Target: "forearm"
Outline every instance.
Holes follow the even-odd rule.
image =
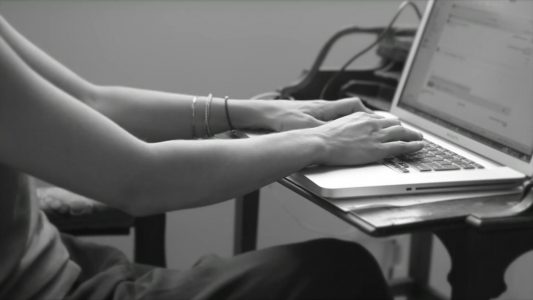
[[[175,141],[152,144],[151,149],[155,163],[136,180],[138,189],[131,193],[136,196],[132,201],[135,205],[133,211],[137,214],[149,214],[172,210],[208,205],[226,200],[261,187],[319,161],[324,154],[323,141],[309,130],[299,130],[290,132],[278,133],[250,139],[234,140]],[[151,202],[150,199],[159,199]]]
[[[12,26],[0,14],[0,35],[4,40],[25,64],[50,83],[105,115],[133,134],[144,140],[151,141],[161,141],[173,139],[184,139],[191,138],[191,104],[192,96],[131,88],[102,86],[96,85],[83,78],[55,59],[26,38]],[[220,99],[215,99],[214,109],[210,123],[216,133],[227,129],[227,122],[220,110]],[[198,113],[202,112],[200,105],[204,104],[206,100],[199,100],[198,105]]]
[[[193,95],[188,95],[118,86],[99,86],[96,91],[94,99],[88,103],[89,105],[141,139],[152,142],[164,141],[176,139],[188,139],[193,138],[193,128],[197,137],[207,136],[207,125],[212,134],[229,130],[229,117],[233,126],[238,129],[261,127],[264,122],[264,110],[268,106],[265,101],[255,100],[240,100],[230,99],[228,103],[228,115],[225,110],[224,99],[217,97],[212,97],[210,102],[206,95],[196,97],[193,110]]]
[[[255,139],[237,140],[171,141],[160,143],[146,143],[134,137],[116,124],[84,105],[38,76],[20,60],[0,37],[0,86],[0,162],[52,183],[119,208],[133,214],[148,214],[210,204],[227,199],[253,189],[319,161],[318,155],[324,155],[320,138],[304,130],[281,133]]]
[[[195,107],[190,96],[118,87],[85,88],[78,80],[70,85],[68,73],[55,71],[59,70],[55,64],[45,64],[45,69],[51,66],[50,79],[39,72],[0,35],[0,162],[21,171],[81,194],[118,207],[133,214],[148,214],[216,203],[254,189],[312,164],[331,164],[338,165],[365,164],[382,158],[418,150],[423,146],[415,141],[421,139],[420,135],[399,126],[399,120],[361,112],[351,114],[362,109],[360,102],[351,100],[330,102],[316,101],[305,102],[289,101],[272,104],[268,101],[231,101],[229,117],[236,128],[260,128],[289,131],[252,139],[187,141],[179,140],[148,144],[130,134],[152,142],[193,136],[191,124],[210,126],[212,133],[229,129],[222,98],[213,99],[211,110],[206,110],[208,102],[202,96]],[[97,109],[101,114],[76,100],[86,96],[73,97],[78,90],[90,93],[85,101]],[[193,106],[199,122],[192,122]],[[291,130],[303,127],[315,127],[308,129]]]
[[[174,139],[187,139],[192,138],[192,96],[180,94],[155,91],[124,87],[102,86],[94,84],[83,78],[55,59],[30,41],[14,28],[0,15],[0,36],[26,65],[30,67],[34,72],[55,86],[105,115],[128,131],[140,138],[147,141],[162,141]],[[264,101],[241,102],[234,99],[230,100],[232,123],[236,128],[265,127],[257,123],[263,121],[261,111],[264,107]],[[223,107],[223,98],[214,98],[211,104],[208,121],[211,132],[215,133],[229,130],[228,120]],[[196,105],[196,128],[199,135],[203,135],[206,130],[205,110],[206,100],[205,95],[198,98]]]

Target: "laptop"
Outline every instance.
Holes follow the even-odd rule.
[[[423,153],[417,153],[384,160],[373,164],[353,167],[311,167],[291,175],[288,179],[319,196],[332,199],[415,194],[433,192],[459,192],[497,189],[502,190],[516,187],[532,175],[533,123],[533,1],[527,0],[483,1],[428,1],[424,16],[416,36],[394,97],[390,113],[398,117],[404,126],[422,132],[427,143]]]

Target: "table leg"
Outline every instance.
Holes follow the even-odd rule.
[[[487,300],[497,297],[503,293],[507,287],[504,280],[505,271],[514,260],[526,252],[533,249],[533,229],[494,230],[488,231],[462,228],[464,229],[443,230],[435,233],[442,242],[450,255],[452,266],[448,279],[452,287],[452,300]]]
[[[165,235],[166,223],[166,214],[158,214],[158,215],[136,218],[135,221],[135,234],[134,245],[135,243],[134,252],[135,262],[139,263],[152,265],[162,267],[166,267]]]
[[[241,197],[236,198],[235,203],[234,241],[234,253],[235,255],[256,249],[259,206],[260,191],[256,190]]]
[[[410,300],[442,300],[447,299],[429,286],[429,275],[431,264],[431,259],[433,239],[431,232],[418,232],[411,235],[409,263],[408,277],[394,280],[391,284],[391,291],[394,296],[403,296]]]

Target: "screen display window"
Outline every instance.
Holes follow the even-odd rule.
[[[529,162],[533,148],[533,1],[509,1],[437,1],[423,33],[414,61],[399,101],[398,106],[522,160]]]

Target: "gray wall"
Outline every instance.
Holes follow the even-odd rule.
[[[124,85],[187,93],[225,95],[244,98],[280,87],[296,79],[302,69],[310,65],[322,44],[333,32],[349,24],[382,25],[390,19],[400,1],[163,1],[68,1],[0,2],[0,12],[29,38],[71,68],[95,83]],[[325,236],[330,236],[360,241],[373,251],[387,273],[405,274],[406,237],[382,240],[372,239],[277,184],[262,189],[259,243],[261,247]],[[187,268],[201,255],[207,253],[231,255],[232,240],[233,200],[222,204],[199,209],[168,213],[167,249],[169,266],[175,268]],[[531,257],[524,257],[506,274],[511,291],[500,299],[527,299],[533,292],[523,279],[531,277]],[[365,38],[352,38],[341,42],[332,52],[326,64],[336,68],[369,40]],[[436,246],[431,282],[445,293],[449,288],[445,280],[449,267],[449,259],[440,245]],[[113,244],[131,255],[131,238],[98,238],[92,240]],[[413,12],[407,12],[400,22],[412,24],[415,20]],[[374,60],[365,59],[363,65],[373,64]]]

